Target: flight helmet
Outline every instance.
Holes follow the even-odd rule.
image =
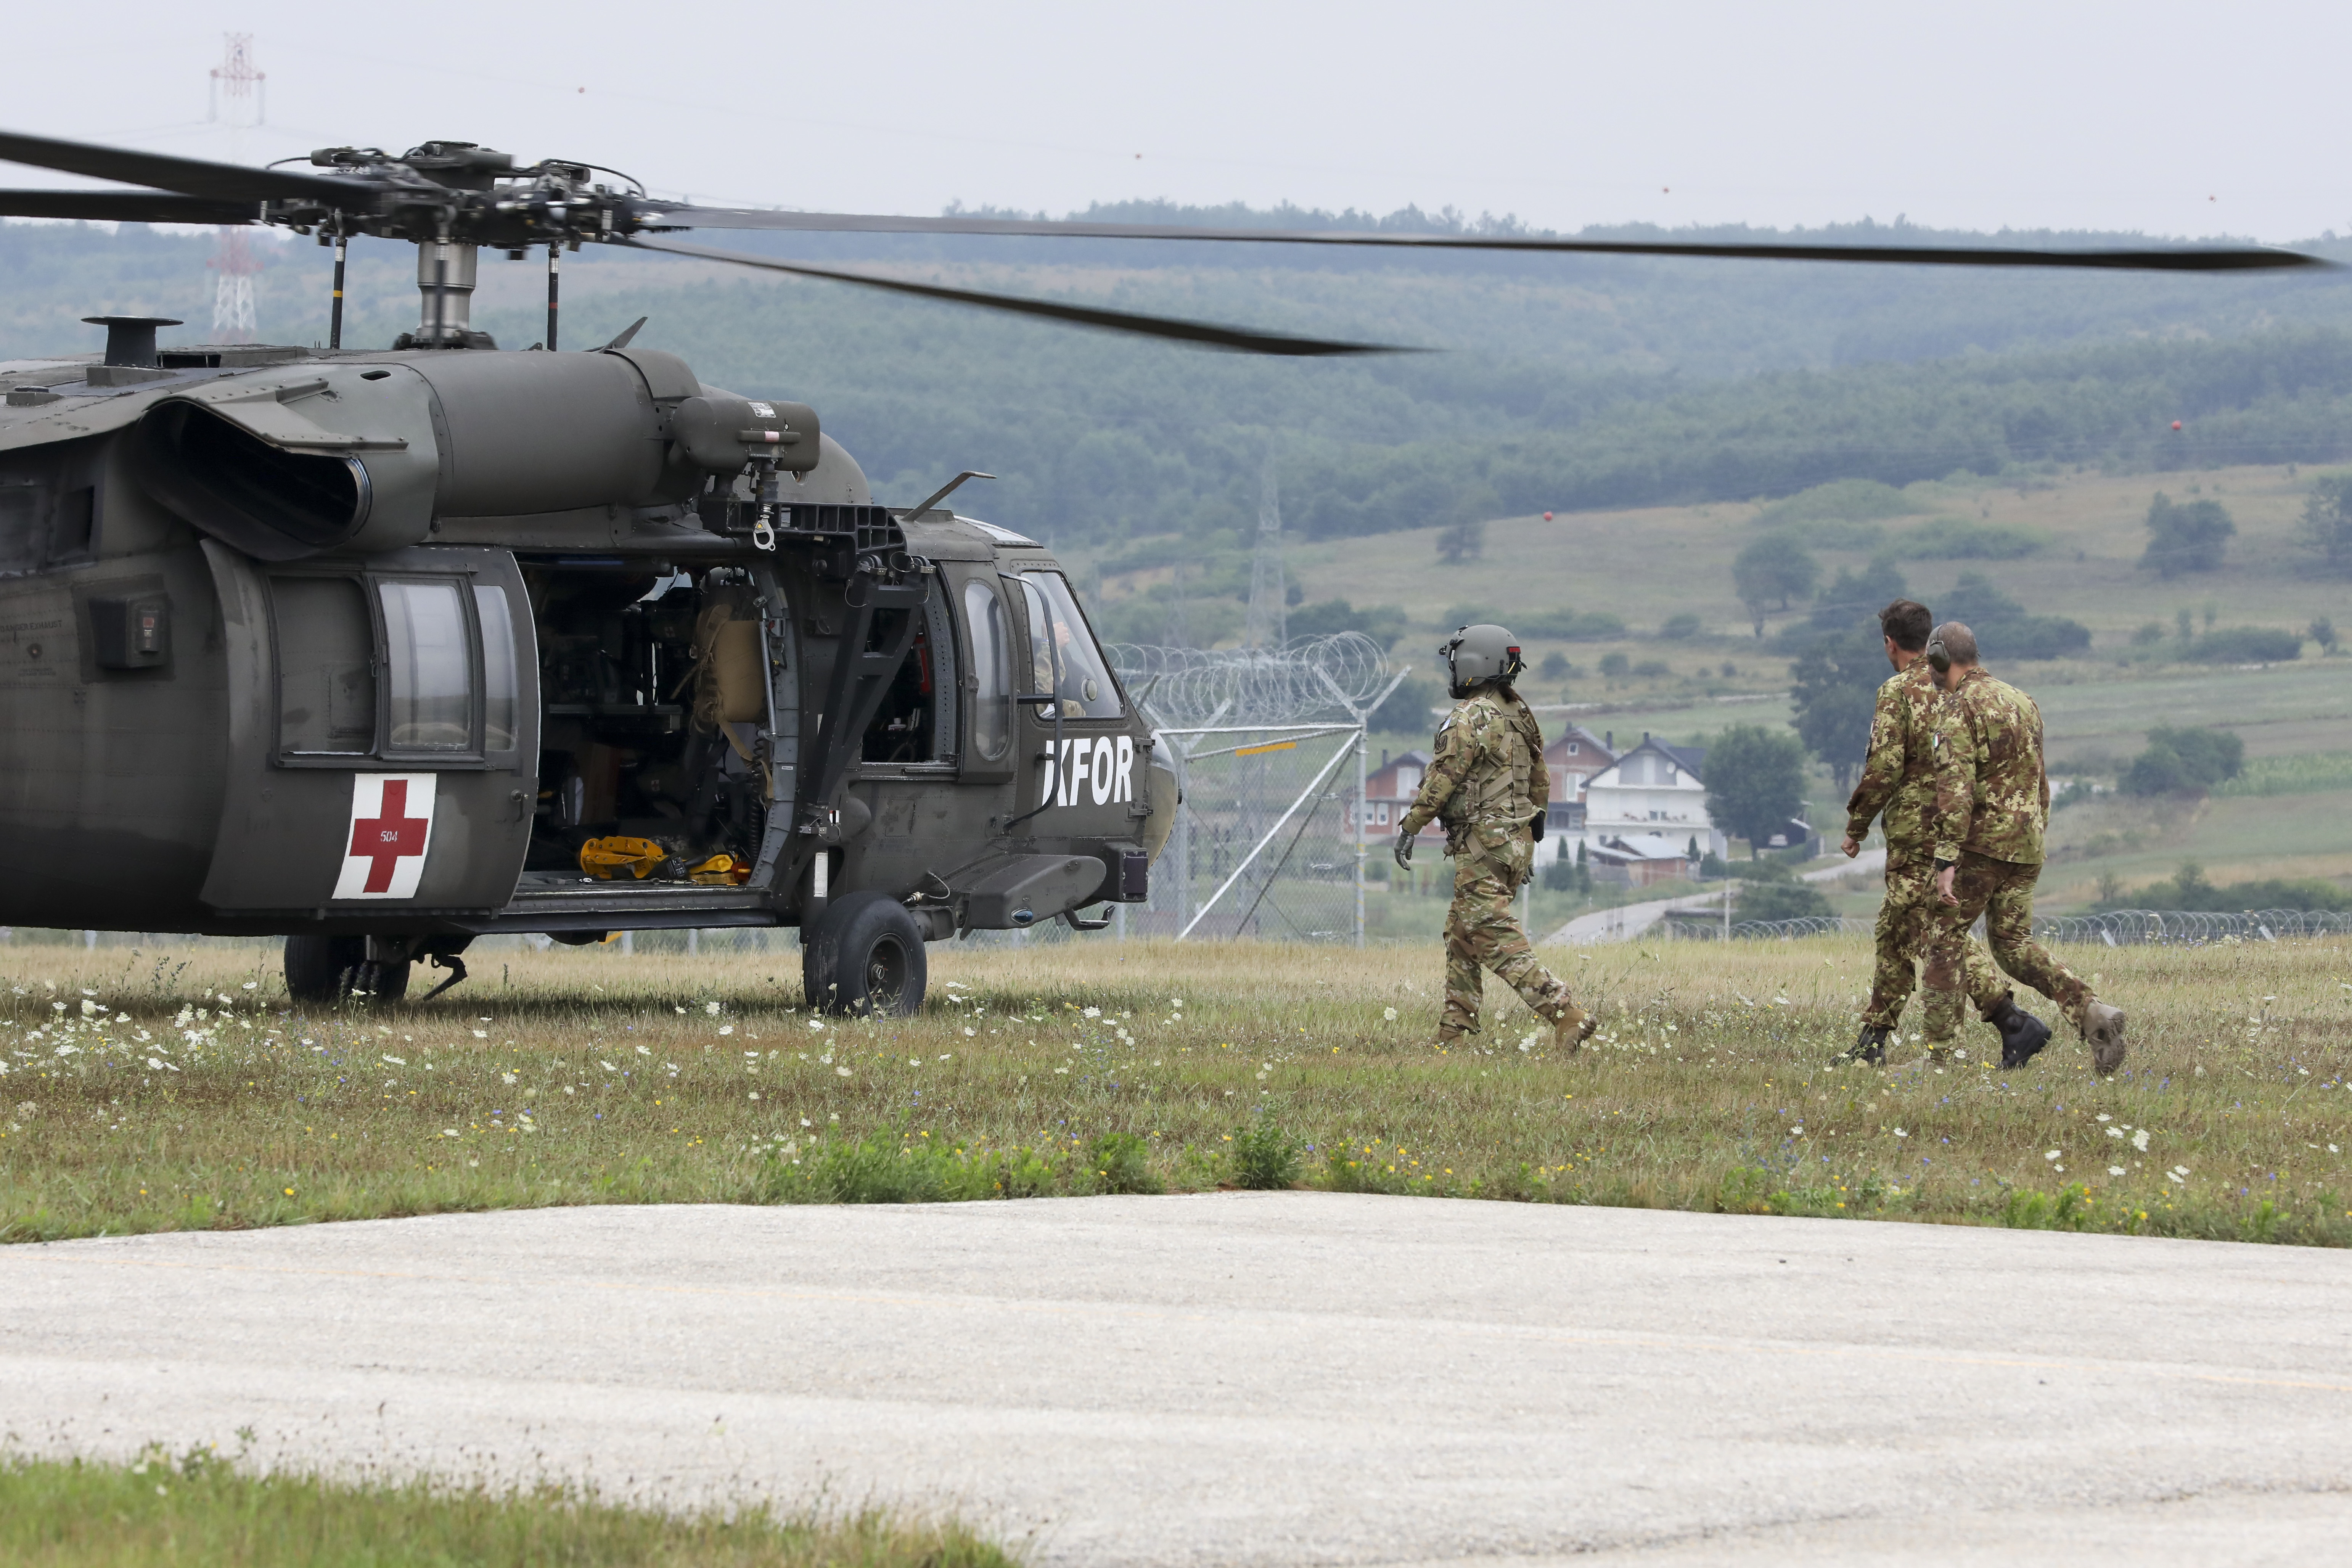
[[[1459,698],[1481,684],[1491,681],[1508,682],[1524,670],[1525,665],[1517,638],[1507,629],[1496,625],[1464,626],[1438,647],[1438,657],[1447,665],[1453,693]]]

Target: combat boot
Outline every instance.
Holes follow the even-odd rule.
[[[2022,1067],[2046,1046],[2053,1035],[2049,1026],[2036,1016],[2019,1009],[2011,994],[1984,1016],[1984,1021],[1999,1028],[2002,1044],[2001,1068],[2006,1070]]]
[[[1887,1026],[1865,1025],[1862,1028],[1853,1045],[1832,1059],[1829,1066],[1857,1065],[1883,1066],[1885,1055],[1885,1046],[1893,1032]]]
[[[1555,1049],[1564,1055],[1575,1055],[1597,1029],[1597,1018],[1571,1005],[1552,1021]]]
[[[2092,1051],[2095,1070],[2102,1076],[2110,1075],[2120,1068],[2126,1058],[2126,1016],[2122,1010],[2112,1005],[2094,1001],[2086,1006],[2084,1016],[2083,1034]]]

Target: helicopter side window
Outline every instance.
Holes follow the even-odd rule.
[[[519,676],[514,629],[508,595],[503,588],[477,585],[474,594],[484,653],[484,750],[490,752],[513,751],[519,743]]]
[[[473,745],[471,656],[463,604],[457,582],[386,581],[378,584],[385,630],[387,750],[401,752],[464,752]]]
[[[990,583],[975,578],[964,584],[963,606],[973,662],[972,706],[970,721],[974,753],[992,763],[1003,757],[1009,741],[1013,639],[1001,596]]]
[[[361,583],[347,577],[285,576],[272,578],[269,586],[278,674],[278,746],[289,755],[350,755],[372,752],[376,742],[376,692],[371,619]]]
[[[1064,718],[1118,718],[1122,711],[1121,697],[1064,576],[1057,572],[1030,572],[1020,574],[1029,617],[1033,690],[1060,698]]]

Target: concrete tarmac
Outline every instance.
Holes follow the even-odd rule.
[[[147,1441],[222,1443],[249,1426],[260,1461],[468,1477],[590,1479],[609,1493],[681,1503],[749,1495],[952,1507],[1050,1564],[1533,1564],[1568,1562],[1873,1563],[2322,1563],[2352,1557],[2352,1256],[2305,1249],[1915,1226],[1292,1193],[879,1207],[578,1207],[0,1248],[0,1426],[20,1449],[125,1455]]]

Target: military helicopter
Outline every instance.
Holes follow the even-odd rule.
[[[317,151],[306,169],[247,167],[0,132],[0,159],[125,184],[126,189],[0,191],[0,216],[287,226],[334,249],[328,348],[161,345],[163,318],[102,317],[104,352],[0,363],[0,833],[38,848],[0,887],[0,923],[284,936],[288,988],[301,1002],[402,998],[420,961],[461,980],[467,946],[486,933],[541,933],[579,945],[634,929],[798,926],[813,1005],[908,1014],[923,1003],[926,943],[976,931],[1108,924],[1087,910],[1141,900],[1179,805],[1176,783],[1049,550],[946,505],[971,469],[909,508],[877,504],[858,465],[806,405],[706,386],[679,356],[620,337],[583,352],[558,352],[560,256],[591,243],[662,250],[1234,352],[1315,356],[1400,350],[941,287],[665,240],[694,227],[1019,235],[1988,266],[2239,270],[2314,265],[2284,250],[2210,247],[2085,251],[1876,248],[1250,230],[703,208],[654,198],[629,177],[579,162],[530,163],[467,142]],[[341,344],[344,257],[355,235],[417,245],[420,323],[384,351]],[[530,352],[499,352],[468,314],[481,247],[547,255],[547,336]]]

